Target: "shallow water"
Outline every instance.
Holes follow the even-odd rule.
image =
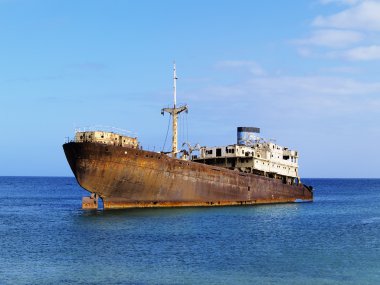
[[[315,186],[315,203],[206,208],[137,209],[114,211],[81,211],[81,197],[87,194],[77,184],[74,178],[60,178],[0,177],[0,284],[255,284],[380,284],[380,179],[305,179],[305,183]]]

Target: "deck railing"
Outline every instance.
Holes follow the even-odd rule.
[[[128,130],[123,129],[110,126],[107,126],[95,125],[93,126],[87,126],[83,127],[75,128],[75,133],[79,132],[96,131],[105,132],[109,132],[122,135],[124,136],[135,137],[138,135],[136,133]]]

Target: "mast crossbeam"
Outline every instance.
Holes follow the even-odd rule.
[[[179,114],[184,111],[188,112],[188,107],[187,105],[176,107],[176,80],[178,79],[176,75],[176,66],[174,62],[173,75],[173,98],[174,103],[173,108],[165,108],[161,109],[161,113],[163,116],[165,112],[166,112],[173,116],[172,133],[172,150],[171,154],[173,158],[177,158],[178,148],[178,140],[177,136],[178,130],[178,114]]]

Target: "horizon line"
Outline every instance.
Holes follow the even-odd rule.
[[[70,176],[49,175],[45,176],[37,175],[0,175],[0,178],[15,178],[19,177],[32,178],[75,178],[75,176],[74,175]],[[304,179],[380,179],[380,177],[301,177],[301,181]]]

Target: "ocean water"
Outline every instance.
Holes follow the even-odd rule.
[[[78,186],[74,178],[20,177],[0,177],[0,284],[317,284],[380,284],[380,179],[303,179],[316,188],[314,203],[208,208],[136,209],[112,211],[81,211],[81,197],[87,193]]]

